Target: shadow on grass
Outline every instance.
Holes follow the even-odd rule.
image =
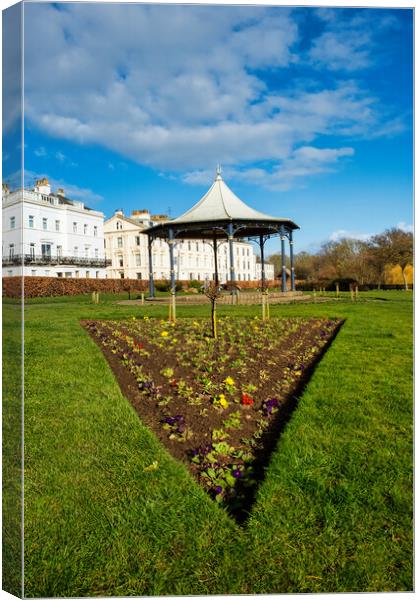
[[[312,376],[317,366],[324,356],[335,339],[345,321],[344,319],[339,321],[338,325],[333,334],[325,345],[322,350],[314,359],[311,365],[307,368],[302,376],[273,420],[270,426],[264,433],[261,438],[262,446],[255,451],[255,459],[252,464],[254,471],[254,479],[256,483],[252,488],[244,486],[240,479],[235,486],[237,492],[236,496],[241,499],[240,504],[236,503],[234,498],[230,503],[225,504],[226,509],[232,518],[240,525],[245,526],[255,501],[258,489],[263,482],[265,478],[266,471],[271,459],[271,457],[277,446],[282,433],[285,429],[298,405],[299,399]]]

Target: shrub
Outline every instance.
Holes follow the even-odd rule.
[[[51,277],[41,277],[29,276],[23,278],[24,286],[24,294],[25,298],[56,296],[69,296],[83,294],[89,294],[94,291],[116,293],[134,291],[140,292],[148,290],[148,284],[146,280],[128,279],[94,279],[89,278],[83,279]],[[3,277],[3,296],[16,298],[21,296],[22,281],[21,277],[16,276],[14,277]]]

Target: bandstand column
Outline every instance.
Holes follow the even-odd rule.
[[[291,229],[289,232],[289,249],[290,259],[291,281],[291,291],[294,292],[295,290],[295,278],[294,263],[293,244],[294,246],[293,237],[293,232]]]
[[[151,235],[148,235],[148,250],[149,272],[149,293],[150,297],[154,298],[155,296],[154,284],[153,271],[152,249],[152,245],[153,239]]]
[[[265,272],[264,251],[264,238],[261,234],[259,242],[260,246],[261,266],[261,275],[262,289],[264,292],[265,286]]]
[[[168,228],[168,240],[170,260],[170,280],[171,284],[170,315],[170,320],[175,321],[175,305],[176,285],[175,274],[174,251],[174,247],[175,243],[174,234],[172,227]]]
[[[233,242],[234,238],[233,233],[233,224],[229,222],[227,229],[229,246],[230,266],[230,281],[233,283],[235,280],[234,259],[234,253]]]
[[[217,240],[216,236],[214,236],[213,241],[214,262],[214,279],[216,286],[219,284],[218,267],[217,247]]]
[[[282,278],[282,292],[286,292],[287,290],[286,264],[285,257],[285,230],[284,225],[282,225],[280,230],[281,246],[281,266],[282,270],[281,274]]]

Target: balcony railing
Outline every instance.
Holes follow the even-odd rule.
[[[43,255],[26,254],[2,257],[2,266],[10,266],[15,265],[22,266],[22,264],[26,266],[32,265],[69,266],[91,267],[104,268],[111,265],[111,260],[103,258],[90,258],[71,256],[53,256]]]

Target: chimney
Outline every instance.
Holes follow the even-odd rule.
[[[57,191],[57,195],[63,197],[65,197],[65,193],[63,188],[58,188]]]
[[[10,193],[10,188],[8,183],[2,183],[2,191],[3,195],[6,195]]]
[[[51,187],[47,178],[45,177],[36,181],[34,190],[42,194],[49,195],[51,194]]]
[[[118,216],[124,216],[123,210],[120,208],[118,209],[116,209],[114,214]]]

